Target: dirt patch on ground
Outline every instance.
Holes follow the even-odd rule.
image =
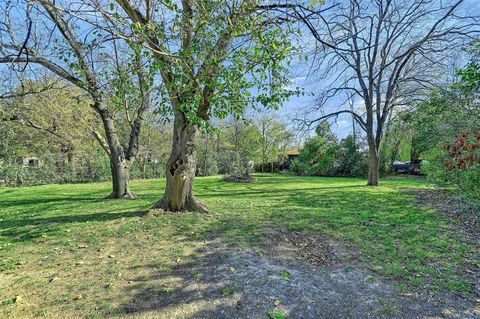
[[[300,232],[283,229],[277,230],[266,230],[264,238],[261,243],[261,247],[273,258],[292,261],[304,261],[315,266],[329,266],[340,265],[354,262],[358,257],[358,252],[354,247],[333,238],[320,234],[307,234]]]
[[[415,296],[401,295],[394,286],[358,263],[344,262],[346,249],[337,242],[322,236],[313,237],[299,233],[283,231],[268,231],[261,253],[225,245],[218,239],[213,239],[196,251],[197,258],[173,268],[169,273],[160,272],[154,266],[146,265],[141,271],[142,275],[131,279],[132,284],[126,294],[134,297],[115,312],[108,315],[113,316],[133,318],[246,318],[250,319],[279,318],[313,319],[358,318],[451,318],[474,319],[480,318],[480,310],[474,301],[460,298],[438,298],[430,300]]]

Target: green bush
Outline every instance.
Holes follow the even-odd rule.
[[[354,141],[353,136],[349,136],[339,143],[337,139],[329,134],[325,134],[325,128],[321,135],[313,137],[307,141],[298,158],[291,162],[290,170],[296,175],[313,176],[339,176],[362,177],[366,176],[368,171],[368,164],[366,155],[358,150],[358,146]]]
[[[296,175],[300,175],[298,176],[304,175],[307,169],[306,165],[308,164],[304,163],[298,159],[294,159],[291,164],[290,167],[291,172],[292,172]]]
[[[366,177],[368,173],[368,161],[367,156],[358,150],[358,146],[352,135],[348,135],[345,139],[341,141],[339,151],[337,154],[338,164],[335,168],[334,172],[334,176]]]
[[[456,148],[458,153],[453,156],[452,151],[444,148],[455,147],[455,143],[451,144],[445,142],[442,146],[438,145],[430,150],[426,156],[430,159],[423,167],[422,165],[422,172],[426,174],[429,181],[439,186],[448,187],[452,187],[460,195],[469,201],[475,204],[480,204],[480,142],[478,146],[479,149],[467,150]]]
[[[46,151],[36,162],[29,165],[25,165],[19,160],[16,162],[4,163],[0,165],[0,179],[3,185],[16,187],[56,183],[75,183],[89,181],[101,181],[110,179],[111,173],[109,159],[105,154],[101,153],[92,160],[88,161],[84,159],[74,159],[71,163],[67,163],[64,157]]]
[[[338,144],[332,141],[329,141],[322,136],[316,136],[309,140],[305,145],[299,156],[299,161],[302,162],[302,175],[317,176],[325,176],[332,175],[333,173],[335,161],[335,154],[338,149]]]

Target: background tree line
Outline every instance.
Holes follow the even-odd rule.
[[[353,0],[280,2],[251,0],[209,1],[132,0],[32,1],[15,0],[1,3],[0,56],[2,87],[0,98],[2,128],[2,176],[10,184],[99,180],[109,177],[112,181],[111,198],[134,198],[129,186],[129,178],[166,176],[165,192],[154,207],[169,210],[208,210],[194,196],[195,175],[225,174],[247,176],[254,170],[262,172],[273,171],[287,157],[288,149],[297,146],[286,124],[275,118],[272,111],[281,107],[290,97],[305,93],[292,87],[291,62],[307,61],[313,55],[309,74],[317,84],[314,89],[317,98],[311,108],[299,110],[302,131],[315,130],[290,168],[296,173],[304,175],[368,176],[368,185],[378,186],[381,173],[389,172],[393,161],[403,156],[408,146],[411,159],[431,158],[430,175],[445,179],[466,190],[474,186],[464,181],[477,170],[475,147],[478,92],[478,44],[472,44],[469,64],[455,75],[450,74],[457,53],[478,37],[478,17],[470,13],[468,0],[357,1]],[[326,124],[346,115],[351,116],[354,128],[351,136],[339,141]],[[32,170],[18,166],[18,159],[32,154],[42,158],[42,169]],[[261,115],[245,116],[247,110],[264,110]],[[438,163],[450,156],[441,170]],[[432,126],[442,128],[441,132],[431,132]],[[306,41],[313,45],[306,48],[299,44]],[[457,124],[446,124],[454,116]]]
[[[104,151],[92,132],[99,129],[101,125],[77,88],[66,83],[51,82],[47,89],[30,94],[21,94],[2,99],[0,106],[2,125],[0,129],[2,147],[0,153],[0,179],[5,184],[11,186],[23,186],[50,183],[84,182],[109,180],[111,176],[108,154]],[[240,176],[249,174],[254,171],[261,172],[275,172],[279,170],[279,165],[286,160],[287,151],[295,145],[294,135],[283,121],[273,114],[262,113],[240,118],[230,117],[224,120],[215,121],[209,129],[201,132],[198,143],[199,153],[196,171],[196,176],[206,176],[219,174]],[[171,147],[171,123],[162,120],[156,112],[150,111],[145,115],[142,133],[140,137],[138,155],[131,167],[131,178],[154,178],[165,177],[165,167]],[[127,132],[128,121],[126,112],[118,112],[116,116],[121,132]],[[31,82],[27,84],[33,88],[45,88],[48,84]],[[122,142],[128,142],[129,135],[125,134],[120,136]],[[30,163],[23,162],[30,159]]]

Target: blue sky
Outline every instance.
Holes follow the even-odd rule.
[[[299,61],[296,59],[291,68],[291,78],[293,87],[299,86],[304,89],[305,95],[301,96],[293,96],[285,104],[281,110],[277,112],[279,116],[287,122],[292,122],[293,118],[307,108],[314,106],[316,96],[312,96],[312,93],[320,93],[322,88],[321,81],[315,78],[314,74],[309,74],[311,61]],[[352,124],[351,117],[347,115],[337,117],[336,122],[332,122],[332,130],[342,139],[352,132]],[[470,12],[480,12],[480,0],[466,0],[463,6],[463,10]],[[339,98],[331,100],[326,110],[331,111],[341,108],[343,102]],[[305,35],[301,40],[305,47],[312,49],[312,45],[316,42],[309,38],[309,33],[305,31]]]
[[[298,86],[304,89],[305,96],[292,96],[290,100],[284,104],[283,108],[279,112],[280,117],[288,122],[294,118],[296,114],[301,113],[306,109],[315,106],[316,102],[316,96],[312,96],[312,93],[319,94],[322,90],[322,85],[323,81],[316,78],[315,73],[309,73],[311,65],[311,61],[298,61],[298,59],[292,64],[291,71],[292,88]],[[333,131],[339,138],[343,138],[352,133],[352,120],[350,115],[340,115],[335,121],[331,121]],[[480,0],[467,0],[457,9],[457,13],[461,15],[479,14],[480,10]],[[331,100],[329,102],[323,110],[329,112],[343,108],[344,100],[339,97]],[[313,51],[313,46],[315,42],[311,37],[307,30],[301,40],[307,51]],[[465,55],[457,62],[459,67],[463,66]],[[450,1],[437,0],[441,3],[445,5],[453,3]],[[310,113],[311,118],[315,118],[315,113]],[[436,20],[436,17],[432,16],[432,21]],[[462,56],[462,52],[458,52],[458,56]],[[311,60],[313,55],[309,56]],[[446,73],[451,70],[445,70]]]
[[[309,62],[303,62],[299,62],[295,66],[295,70],[292,70],[292,82],[294,87],[298,86],[304,90],[305,95],[297,96],[292,96],[289,101],[285,103],[280,113],[284,119],[292,119],[304,112],[304,110],[312,107],[316,105],[316,94],[318,94],[321,89],[317,82],[314,75],[308,75]],[[342,115],[337,118],[336,122],[332,120],[331,122],[332,126],[332,130],[339,138],[343,138],[352,133],[352,128],[351,117],[347,115]],[[327,109],[334,110],[335,106],[329,105],[331,106]]]

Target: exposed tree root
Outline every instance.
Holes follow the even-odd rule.
[[[121,196],[118,196],[114,193],[113,192],[109,195],[104,198],[105,199],[133,199],[137,197],[132,193],[133,192],[127,191],[126,193]]]
[[[182,205],[174,205],[177,207],[173,208],[170,202],[166,197],[164,197],[154,205],[153,209],[160,209],[166,212],[176,212],[193,211],[205,213],[208,213],[209,211],[203,203],[194,197],[188,197]]]
[[[130,191],[129,190],[120,198],[127,199],[132,199],[136,198],[135,194],[134,194]]]

